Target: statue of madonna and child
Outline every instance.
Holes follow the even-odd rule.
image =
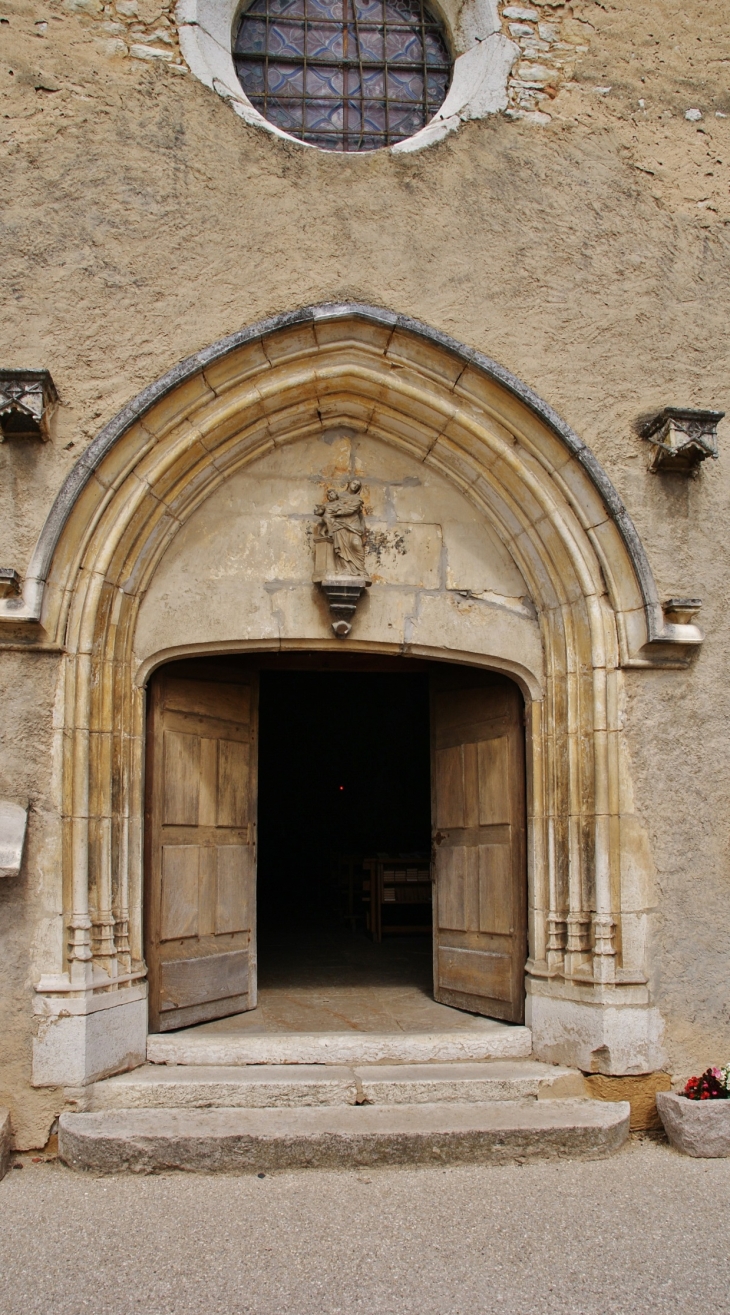
[[[317,505],[314,510],[319,519],[315,534],[315,577],[321,579],[332,574],[348,576],[370,583],[365,566],[365,529],[361,481],[353,478],[343,491],[328,489],[325,503]]]

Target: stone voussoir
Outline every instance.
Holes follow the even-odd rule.
[[[500,1163],[517,1159],[603,1157],[619,1149],[628,1136],[629,1104],[573,1100],[495,1102],[485,1106],[472,1104],[373,1106],[251,1110],[141,1110],[61,1115],[58,1150],[63,1161],[72,1168],[103,1173],[185,1171],[243,1173],[304,1168],[328,1168],[456,1163]]]

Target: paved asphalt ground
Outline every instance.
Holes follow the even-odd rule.
[[[4,1315],[137,1315],[343,1315],[358,1311],[372,1315],[554,1315],[643,1315],[647,1312],[730,1312],[730,1162],[683,1159],[664,1144],[636,1139],[612,1160],[501,1166],[281,1173],[260,1178],[181,1175],[103,1178],[74,1174],[56,1162],[33,1164],[30,1155],[0,1183],[0,1309]]]

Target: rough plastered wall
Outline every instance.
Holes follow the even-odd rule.
[[[494,356],[548,399],[598,454],[628,505],[649,552],[662,595],[701,595],[707,640],[689,671],[628,673],[626,719],[637,808],[650,835],[659,891],[652,984],[667,1021],[670,1065],[675,1074],[730,1057],[730,1025],[726,987],[730,923],[728,722],[730,701],[726,675],[730,428],[720,426],[721,457],[694,480],[649,475],[645,445],[634,430],[637,417],[667,404],[721,407],[730,403],[728,321],[730,291],[730,7],[722,0],[691,6],[680,0],[501,6],[505,30],[522,43],[506,114],[465,125],[438,145],[411,155],[332,156],[280,141],[246,124],[181,66],[167,5],[149,0],[103,6],[91,0],[1,0],[0,126],[3,276],[0,364],[49,367],[62,397],[49,444],[0,444],[0,564],[23,570],[56,488],[94,434],[133,394],[187,354],[258,318],[320,300],[353,298],[407,312]],[[3,707],[0,795],[32,800],[28,857],[21,878],[0,882],[0,1033],[7,1066],[0,1102],[10,1088],[19,1143],[39,1144],[50,1128],[54,1093],[17,1096],[28,1070],[34,944],[59,930],[58,912],[40,906],[43,867],[54,851],[49,749],[56,657],[2,653]],[[509,17],[507,7],[532,10],[538,18]],[[144,55],[135,46],[166,50],[173,58]]]

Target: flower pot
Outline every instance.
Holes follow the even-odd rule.
[[[698,1158],[719,1158],[730,1157],[730,1099],[717,1099],[696,1101],[675,1093],[658,1091],[656,1098],[657,1108],[671,1145],[682,1153]]]

